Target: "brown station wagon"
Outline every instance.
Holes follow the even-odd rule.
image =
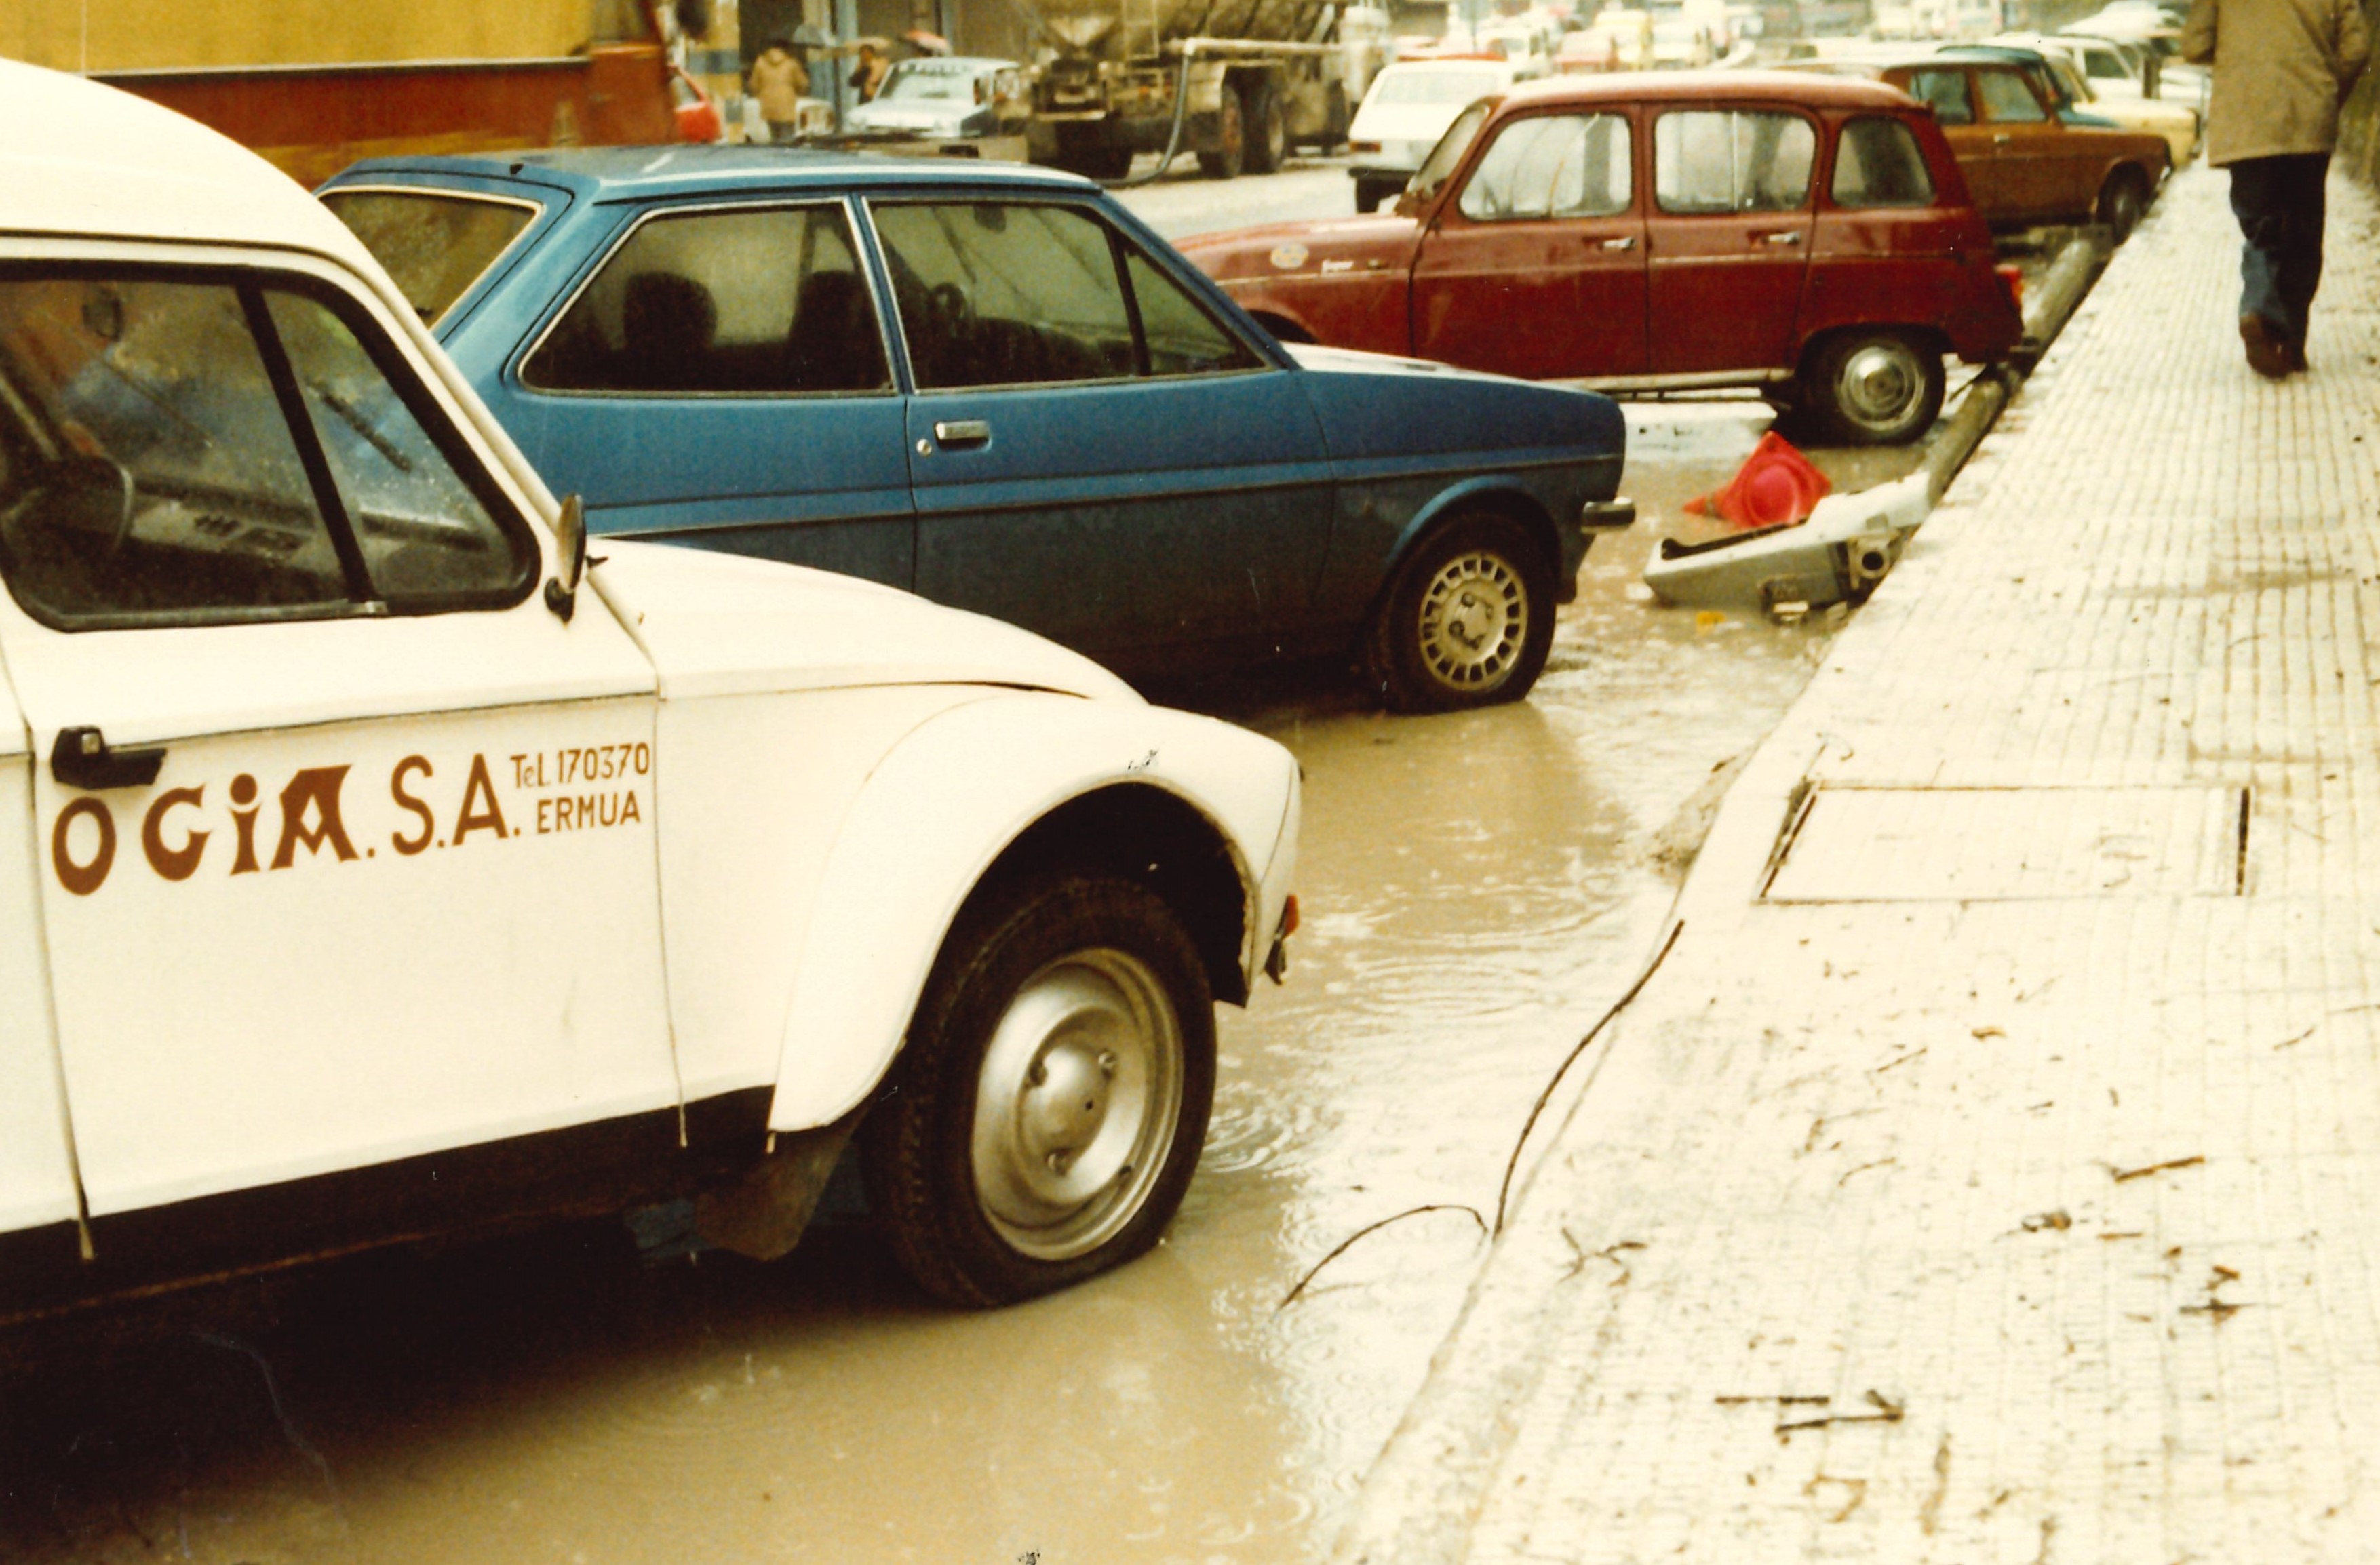
[[[1394,212],[1192,237],[1178,248],[1284,340],[1400,353],[1533,379],[1577,379],[1613,392],[1749,385],[1778,403],[1802,403],[1833,437],[1858,444],[1909,442],[1931,425],[1943,399],[1945,354],[1980,364],[2006,358],[2022,334],[2013,293],[1935,117],[1903,93],[1876,82],[1830,76],[1725,70],[1524,82],[1464,110],[1415,176]]]
[[[2130,235],[2171,166],[2171,148],[2162,136],[2101,123],[2060,99],[2045,66],[2019,51],[1998,51],[1981,46],[1869,64],[1864,68],[1931,107],[1959,163],[1977,208],[1996,229],[2068,222],[2107,224],[2119,242]]]

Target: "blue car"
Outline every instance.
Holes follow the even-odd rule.
[[[582,496],[592,532],[680,542],[850,573],[1027,626],[1138,678],[1203,673],[1274,658],[1350,654],[1390,707],[1425,711],[1516,699],[1536,678],[1593,530],[1628,525],[1634,509],[1617,500],[1625,425],[1608,398],[1388,358],[1281,345],[1092,183],[1043,169],[758,148],[588,149],[359,163],[321,195],[378,256],[552,488]]]

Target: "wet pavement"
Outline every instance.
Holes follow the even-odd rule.
[[[1067,1294],[990,1315],[951,1314],[922,1303],[861,1224],[820,1231],[788,1261],[765,1268],[723,1256],[649,1269],[607,1223],[442,1255],[368,1256],[261,1290],[243,1286],[132,1312],[133,1346],[62,1341],[0,1386],[0,1559],[286,1561],[986,1560],[1292,1560],[1319,1556],[1421,1378],[1475,1272],[1509,1149],[1545,1080],[1638,965],[1675,890],[1661,830],[1720,764],[1754,745],[1803,686],[1825,630],[1668,612],[1643,601],[1636,576],[1661,531],[1704,528],[1676,508],[1729,474],[1767,422],[1757,403],[1639,408],[1628,476],[1645,519],[1592,554],[1534,699],[1484,713],[1406,721],[1367,711],[1325,670],[1184,694],[1290,745],[1308,774],[1301,894],[1306,920],[1288,984],[1223,1019],[1220,1096],[1199,1178],[1164,1246],[1146,1260]],[[1819,454],[1846,485],[1896,477],[1912,456]],[[1318,1261],[1368,1225],[1395,1219],[1332,1260],[1283,1306]]]
[[[2380,1499],[2368,1478],[2379,1440],[2380,929],[2375,929],[2380,478],[2368,455],[2380,350],[2380,203],[2359,179],[2331,180],[2333,253],[2302,372],[2273,384],[2240,361],[2236,230],[2218,176],[2189,169],[2168,186],[1972,468],[1733,785],[1681,900],[1668,960],[1592,1054],[1531,1151],[1531,1179],[1336,1558],[1400,1564],[1679,1560],[2308,1561],[2372,1559]]]
[[[1218,1103],[1199,1177],[1163,1246],[1140,1263],[1060,1296],[993,1314],[954,1314],[925,1304],[859,1222],[822,1227],[787,1261],[638,1264],[614,1223],[555,1230],[496,1246],[378,1256],[132,1309],[126,1343],[79,1332],[26,1342],[0,1385],[0,1559],[554,1562],[803,1560],[1275,1561],[1321,1558],[1446,1334],[1486,1252],[1483,1232],[1517,1134],[1548,1078],[1635,974],[1670,904],[1697,807],[1715,803],[1717,770],[1756,745],[1803,686],[1830,628],[1658,609],[1637,580],[1660,535],[1715,531],[1679,507],[1726,479],[1768,422],[1759,403],[1703,400],[1634,408],[1627,484],[1643,515],[1628,535],[1597,542],[1532,700],[1475,715],[1395,720],[1366,710],[1328,669],[1174,694],[1288,744],[1307,772],[1299,936],[1287,985],[1223,1017]],[[1224,188],[1179,176],[1133,198],[1169,234],[1263,219],[1281,204],[1344,195],[1343,171],[1324,164]],[[1813,454],[1843,489],[1898,478],[1916,460],[1906,452]]]
[[[1121,200],[1162,237],[1174,241],[1193,234],[1272,223],[1354,215],[1354,188],[1347,157],[1293,157],[1279,175],[1217,182],[1199,175],[1195,159],[1184,153],[1150,183],[1120,191]],[[1148,178],[1159,166],[1156,157],[1142,157],[1135,165],[1135,177]]]

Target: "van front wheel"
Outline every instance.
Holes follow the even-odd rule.
[[[953,1304],[989,1307],[1038,1295],[1104,1271],[1151,1248],[1179,1207],[1196,1166],[1211,1107],[1215,1070],[1214,1009],[1204,964],[1172,908],[1142,885],[1111,877],[1065,874],[1027,880],[964,911],[929,977],[890,1089],[862,1126],[862,1166],[869,1201],[899,1261],[929,1292]]]

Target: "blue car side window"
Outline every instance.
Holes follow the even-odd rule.
[[[879,204],[872,214],[892,273],[912,367],[920,389],[1084,382],[1131,377],[1137,370],[1132,321],[1107,229],[1062,206],[999,202],[936,203]]]
[[[1146,340],[1147,373],[1158,377],[1217,373],[1262,368],[1262,361],[1156,264],[1136,250],[1129,250],[1126,269]]]
[[[522,381],[535,390],[580,393],[751,394],[887,392],[891,380],[872,295],[858,266],[842,207],[821,206],[722,209],[655,216],[639,224],[574,301],[522,366]]]
[[[1257,368],[1262,362],[1176,284],[1102,223],[1065,205],[1017,202],[886,203],[871,212],[890,268],[914,373],[920,390],[1087,382]]]
[[[464,294],[502,258],[540,212],[530,201],[420,190],[387,190],[368,188],[325,191],[321,199],[382,262],[423,321],[435,326]]]

